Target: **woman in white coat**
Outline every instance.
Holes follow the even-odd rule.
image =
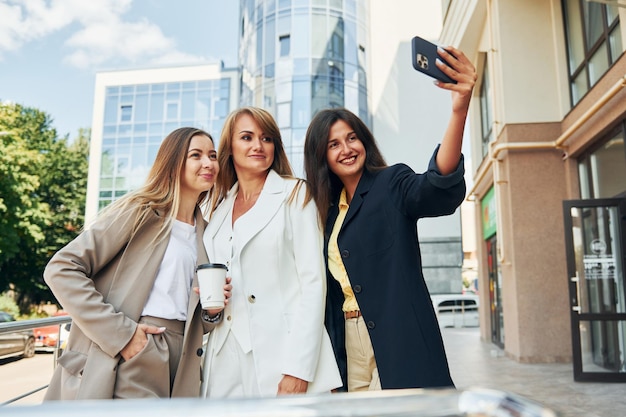
[[[210,261],[227,264],[232,282],[232,295],[220,321],[210,335],[204,363],[203,395],[209,398],[274,396],[284,394],[311,392],[327,392],[342,385],[328,336],[324,327],[325,283],[325,268],[322,253],[323,242],[315,205],[309,195],[305,181],[294,178],[283,147],[279,130],[272,116],[265,109],[246,107],[234,111],[227,119],[221,136],[218,153],[220,172],[216,185],[212,214],[204,234],[204,241]]]

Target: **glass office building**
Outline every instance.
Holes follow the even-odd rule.
[[[126,193],[142,185],[154,160],[159,147],[164,137],[176,128],[184,126],[194,126],[209,132],[217,143],[226,116],[237,105],[239,72],[235,69],[224,69],[220,64],[97,73],[90,154],[99,156],[90,158],[86,218],[91,218],[99,210]]]
[[[303,176],[303,149],[305,133],[312,116],[320,109],[331,107],[348,107],[371,126],[366,73],[369,29],[369,2],[353,0],[240,0],[240,31],[239,68],[226,69],[219,64],[104,72],[98,73],[96,78],[86,213],[87,221],[102,208],[143,183],[162,140],[169,132],[180,126],[194,126],[207,130],[217,142],[226,116],[238,106],[258,106],[266,109],[274,115],[280,127],[286,151],[296,175]]]
[[[371,120],[367,96],[366,62],[368,47],[369,2],[353,0],[241,0],[240,12],[241,26],[239,56],[242,73],[240,97],[241,105],[252,105],[265,108],[275,116],[281,130],[287,154],[297,175],[303,175],[303,148],[305,133],[312,116],[320,109],[331,107],[346,107],[356,113],[369,125]]]

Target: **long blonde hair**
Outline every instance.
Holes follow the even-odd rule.
[[[135,210],[139,207],[144,207],[144,210],[138,210],[132,229],[131,236],[135,234],[145,223],[149,218],[149,210],[156,211],[164,220],[156,236],[156,241],[166,237],[171,227],[172,221],[177,217],[180,205],[181,195],[181,178],[187,159],[187,154],[192,138],[199,135],[207,136],[214,143],[212,136],[203,130],[191,127],[181,127],[168,134],[161,144],[156,156],[154,163],[143,186],[138,189],[127,194],[107,207],[101,212],[100,217],[113,216],[119,216],[130,210]],[[207,198],[208,191],[200,193],[197,205]]]
[[[286,154],[284,148],[280,131],[272,115],[264,109],[256,107],[242,107],[230,113],[225,122],[221,133],[218,154],[219,173],[214,190],[212,209],[214,209],[226,196],[231,187],[237,182],[237,176],[234,165],[232,155],[232,147],[233,137],[235,133],[235,125],[239,117],[245,114],[251,116],[265,134],[273,139],[274,147],[274,155],[273,162],[270,168],[278,173],[281,177],[288,178],[294,178],[292,169]]]

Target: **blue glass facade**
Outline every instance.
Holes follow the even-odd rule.
[[[368,103],[366,71],[366,59],[369,10],[367,1],[347,0],[241,0],[241,32],[239,56],[242,73],[240,99],[241,105],[253,105],[265,108],[275,116],[281,130],[287,154],[297,175],[303,175],[303,145],[306,130],[312,116],[320,109],[331,107],[347,107],[369,124],[371,119]]]
[[[240,30],[239,69],[208,68],[209,74],[192,68],[135,70],[122,73],[104,73],[97,78],[91,153],[92,159],[89,176],[86,217],[90,218],[100,209],[143,183],[162,140],[170,131],[182,126],[194,126],[209,131],[217,142],[226,116],[239,104],[263,107],[274,115],[280,127],[286,151],[296,175],[303,176],[303,149],[305,133],[312,116],[320,109],[331,107],[347,107],[371,125],[366,74],[368,43],[369,2],[364,0],[240,0]]]
[[[129,191],[142,185],[153,162],[162,140],[170,131],[183,126],[194,126],[205,130],[211,134],[217,143],[225,118],[231,110],[231,77],[191,81],[125,85],[110,85],[105,88],[105,97],[98,198],[98,210]]]

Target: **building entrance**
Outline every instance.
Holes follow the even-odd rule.
[[[574,379],[580,381],[626,382],[626,273],[624,269],[626,258],[626,198],[563,201],[566,245],[573,355]]]
[[[491,338],[492,342],[502,348],[504,348],[504,335],[502,299],[501,294],[502,282],[500,270],[498,263],[497,248],[497,234],[485,241],[486,245],[487,259],[489,282],[489,297],[491,325]]]

